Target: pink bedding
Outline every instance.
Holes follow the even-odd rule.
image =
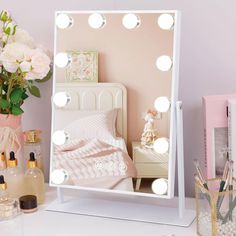
[[[74,185],[90,187],[113,189],[119,182],[126,178],[131,177],[136,177],[136,170],[132,161],[128,154],[117,147],[108,144],[101,141],[97,139],[75,139],[64,145],[55,147],[54,154],[54,168],[59,169],[61,168],[66,170],[69,174],[70,178]]]

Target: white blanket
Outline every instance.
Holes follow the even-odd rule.
[[[122,180],[129,177],[136,177],[136,170],[132,161],[128,154],[119,148],[108,144],[101,141],[97,139],[75,139],[66,144],[62,146],[56,146],[54,152],[54,169],[64,169],[68,172],[71,179],[74,185],[90,187],[102,188],[106,188],[111,189],[116,185]]]

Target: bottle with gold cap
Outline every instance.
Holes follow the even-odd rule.
[[[35,158],[37,161],[37,167],[41,169],[44,173],[44,168],[42,151],[41,144],[41,138],[40,136],[42,132],[41,130],[29,130],[24,132],[24,149],[25,161],[25,165],[27,168],[27,163],[30,152],[34,152],[35,156]]]
[[[29,155],[30,155],[30,157],[28,161],[28,168],[25,173],[25,194],[28,195],[35,195],[37,198],[37,202],[40,204],[44,203],[45,197],[44,176],[42,171],[37,166],[37,160],[35,159],[35,155],[32,151]]]
[[[7,164],[6,176],[6,180],[8,184],[8,188],[9,196],[14,198],[18,198],[23,195],[24,189],[24,176],[21,170],[18,166],[17,159],[15,158],[15,154],[12,150],[12,152],[10,152],[10,157]]]
[[[3,151],[0,155],[0,174],[4,172],[6,169],[6,161],[5,154]]]
[[[12,218],[19,214],[19,203],[18,199],[12,198],[10,198],[7,189],[7,185],[4,179],[4,175],[0,175],[0,221],[3,220],[7,220]]]
[[[4,179],[4,176],[2,175],[0,175],[0,202],[6,201],[7,200],[9,196],[8,195],[7,189],[7,185]]]

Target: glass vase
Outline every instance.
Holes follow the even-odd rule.
[[[21,116],[17,116],[10,114],[0,114],[0,152],[5,152],[6,158],[7,159],[9,159],[9,154],[12,150],[13,151],[15,152],[19,167],[23,168],[23,136],[22,127]]]
[[[221,180],[219,179],[211,179],[207,181],[209,191],[197,182],[195,183],[196,197],[197,224],[197,236],[236,236],[236,182],[233,178],[232,185],[232,190],[222,191],[224,192],[219,192]]]

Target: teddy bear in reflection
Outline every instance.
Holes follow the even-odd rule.
[[[153,146],[154,141],[158,138],[157,130],[155,127],[155,121],[157,118],[157,112],[158,111],[149,109],[146,113],[144,117],[145,122],[146,121],[142,135],[141,140],[141,146],[144,147],[148,148],[152,148]]]

